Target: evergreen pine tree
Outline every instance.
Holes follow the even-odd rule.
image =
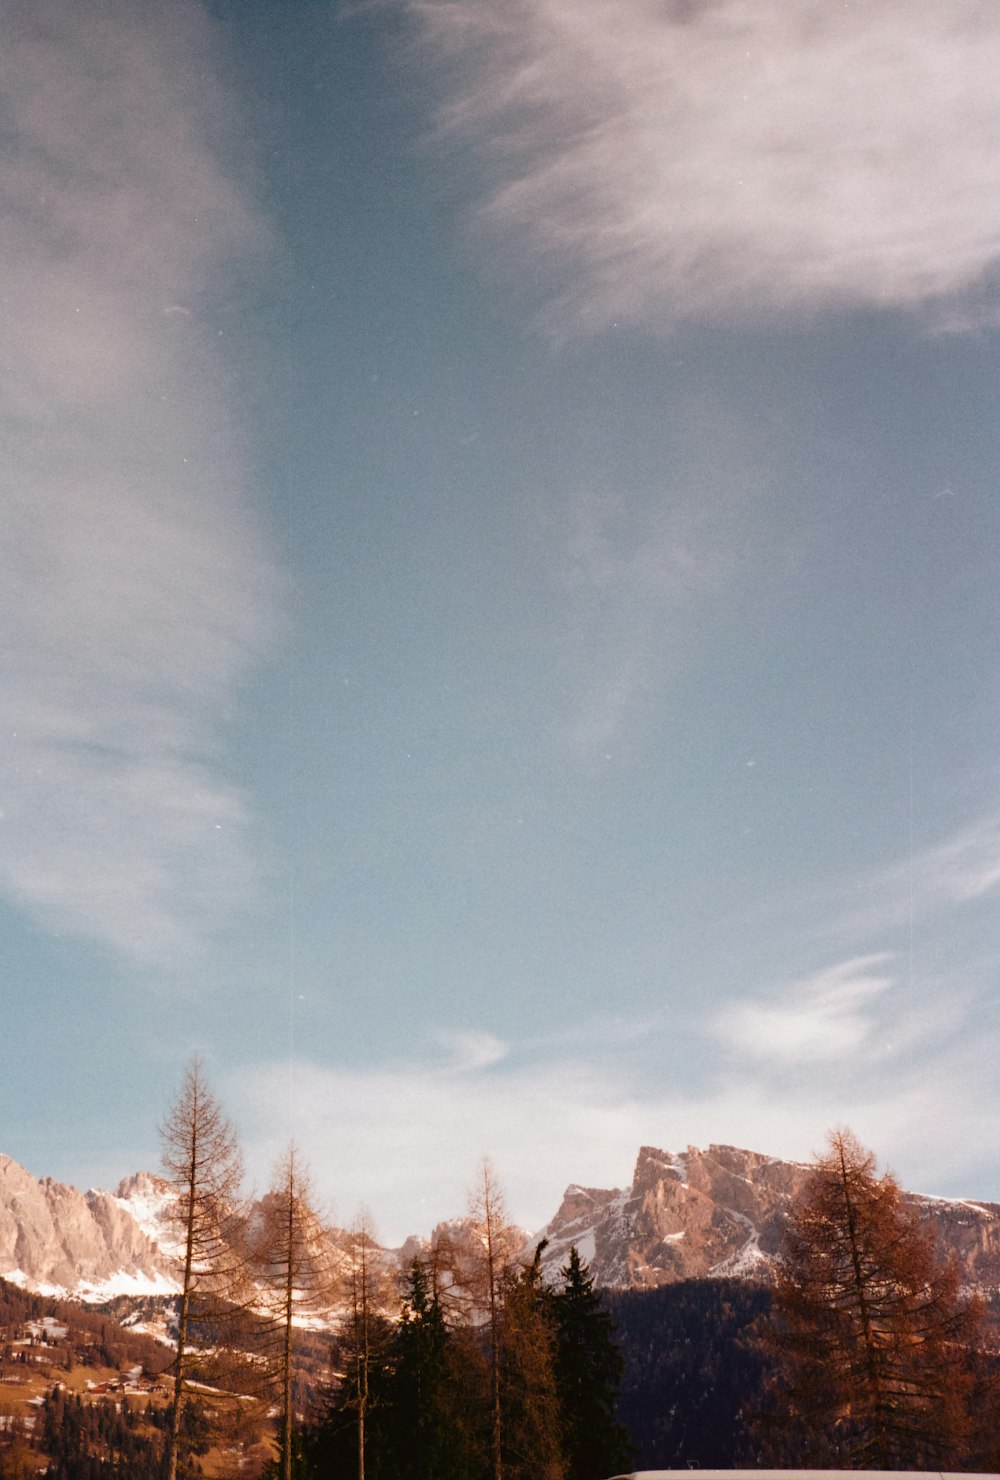
[[[594,1288],[593,1279],[574,1245],[562,1273],[564,1286],[553,1298],[556,1339],[556,1378],[560,1409],[563,1448],[567,1464],[567,1480],[598,1480],[628,1467],[629,1447],[625,1430],[616,1417],[616,1400],[623,1373],[623,1360],[614,1339],[612,1318]]]
[[[388,1390],[388,1414],[392,1434],[391,1443],[397,1480],[473,1480],[476,1448],[461,1394],[468,1378],[476,1374],[460,1370],[458,1351],[447,1325],[437,1292],[431,1289],[426,1272],[417,1258],[410,1265],[400,1322],[396,1332],[393,1371]]]
[[[301,1459],[302,1473],[320,1480],[355,1480],[363,1463],[366,1480],[394,1480],[395,1474],[387,1436],[395,1330],[383,1316],[372,1310],[367,1317],[367,1337],[362,1337],[353,1320],[334,1340],[331,1355],[332,1381],[320,1399],[313,1420],[303,1427],[295,1452]],[[361,1341],[367,1342],[367,1354],[359,1361]]]
[[[351,1235],[349,1268],[346,1273],[347,1311],[333,1346],[331,1363],[334,1376],[317,1419],[309,1427],[302,1446],[314,1474],[321,1477],[342,1475],[357,1480],[389,1480],[393,1474],[389,1457],[387,1411],[395,1348],[395,1328],[381,1312],[386,1303],[387,1276],[367,1214],[361,1214]]]

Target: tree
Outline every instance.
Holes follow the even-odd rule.
[[[593,1480],[628,1468],[630,1451],[625,1431],[616,1416],[616,1401],[624,1370],[623,1358],[615,1342],[612,1318],[594,1288],[594,1281],[574,1245],[570,1250],[568,1264],[562,1268],[563,1287],[552,1300],[556,1340],[556,1380],[560,1409],[563,1449],[567,1462],[567,1480]]]
[[[775,1292],[776,1341],[784,1372],[784,1401],[814,1448],[808,1459],[846,1468],[959,1469],[968,1428],[968,1354],[979,1318],[978,1307],[960,1296],[958,1267],[942,1260],[891,1176],[876,1177],[875,1158],[845,1129],[831,1134],[829,1152],[819,1160],[790,1222]]]
[[[389,1302],[386,1273],[367,1213],[362,1211],[351,1232],[345,1281],[347,1311],[333,1348],[334,1383],[324,1405],[325,1413],[310,1435],[310,1456],[322,1474],[347,1472],[347,1447],[353,1449],[353,1467],[358,1480],[373,1480],[392,1471],[385,1468],[385,1425],[369,1426],[372,1412],[380,1413],[385,1406],[393,1356],[393,1328],[382,1312]]]
[[[351,1312],[350,1323],[354,1363],[354,1376],[357,1410],[357,1480],[365,1480],[366,1442],[366,1421],[371,1392],[370,1386],[373,1324],[372,1293],[372,1266],[373,1243],[368,1216],[362,1213],[353,1231],[351,1250],[350,1289]]]
[[[504,1425],[501,1365],[501,1326],[505,1285],[509,1278],[518,1242],[517,1232],[507,1219],[501,1191],[489,1160],[483,1160],[479,1181],[470,1210],[476,1255],[465,1281],[485,1318],[488,1332],[491,1399],[490,1449],[492,1480],[504,1480]]]
[[[394,1354],[386,1404],[391,1432],[390,1447],[394,1480],[470,1480],[479,1473],[480,1452],[476,1427],[462,1398],[471,1389],[478,1396],[481,1368],[476,1351],[469,1347],[462,1349],[449,1328],[439,1295],[422,1261],[414,1257],[409,1266],[400,1317],[393,1344]]]
[[[262,1198],[262,1217],[255,1248],[255,1260],[268,1293],[267,1334],[277,1343],[277,1373],[280,1390],[281,1423],[279,1469],[280,1480],[290,1480],[293,1472],[293,1332],[295,1318],[329,1306],[333,1297],[329,1238],[313,1206],[308,1174],[293,1144],[289,1146],[276,1170],[271,1190]]]
[[[2,1415],[3,1423],[0,1429],[0,1480],[32,1480],[39,1474],[39,1456],[32,1446],[26,1418],[9,1407]]]
[[[625,1365],[617,1412],[644,1467],[677,1469],[792,1468],[800,1463],[800,1455],[785,1444],[787,1426],[765,1439],[757,1430],[758,1416],[767,1406],[774,1366],[774,1355],[756,1338],[756,1329],[769,1321],[771,1288],[739,1277],[682,1280],[652,1289],[619,1290],[606,1295]]]
[[[234,1304],[239,1304],[245,1291],[246,1263],[240,1253],[241,1235],[239,1195],[243,1177],[243,1163],[235,1132],[209,1088],[201,1060],[196,1056],[188,1067],[180,1093],[161,1126],[163,1167],[173,1195],[170,1211],[180,1245],[181,1281],[174,1365],[174,1390],[167,1441],[167,1480],[176,1480],[186,1389],[192,1363],[191,1324],[194,1319],[223,1320]]]
[[[502,1283],[503,1303],[499,1348],[504,1473],[507,1480],[565,1480],[556,1362],[557,1354],[553,1293],[546,1288],[541,1271],[541,1256],[548,1241],[544,1240],[537,1246],[532,1263],[508,1271]]]

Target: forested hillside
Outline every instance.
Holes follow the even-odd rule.
[[[736,1279],[687,1281],[650,1291],[615,1292],[607,1297],[624,1366],[618,1411],[642,1468],[730,1468],[753,1464],[763,1451],[754,1423],[763,1408],[768,1379],[773,1375],[773,1363],[762,1346],[759,1331],[771,1308],[768,1287]]]

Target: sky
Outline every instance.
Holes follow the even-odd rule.
[[[37,1174],[102,1187],[160,1159],[157,1129],[195,1052],[240,1132],[255,1187],[294,1137],[330,1217],[349,1224],[364,1205],[387,1242],[461,1213],[486,1155],[522,1225],[544,1225],[568,1184],[626,1186],[639,1148],[727,1143],[806,1160],[846,1124],[912,1189],[1000,1201],[1000,789],[1000,94],[1000,10],[976,0],[818,4],[808,0],[186,0],[8,0],[0,20],[3,520],[0,536],[0,941],[6,1040],[1,1149]]]

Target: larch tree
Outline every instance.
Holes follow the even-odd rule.
[[[243,1160],[234,1130],[208,1086],[202,1062],[196,1056],[187,1069],[180,1094],[160,1127],[163,1166],[173,1197],[169,1213],[176,1232],[181,1273],[174,1365],[174,1387],[167,1441],[167,1480],[176,1480],[179,1444],[188,1381],[192,1364],[191,1327],[193,1319],[218,1319],[246,1297],[247,1263],[242,1251],[243,1225],[239,1200],[243,1176]]]
[[[360,1479],[383,1480],[394,1473],[387,1465],[388,1436],[385,1421],[393,1356],[394,1326],[385,1313],[398,1303],[398,1276],[389,1277],[367,1213],[362,1213],[347,1236],[336,1283],[338,1301],[344,1312],[336,1326],[331,1349],[331,1380],[304,1431],[302,1448],[310,1474],[346,1476],[353,1473]]]
[[[255,1262],[265,1294],[266,1334],[275,1345],[281,1417],[279,1472],[282,1480],[292,1480],[294,1443],[293,1338],[295,1320],[329,1308],[333,1300],[333,1270],[329,1235],[315,1209],[308,1173],[294,1145],[289,1145],[276,1169],[271,1188],[262,1200],[262,1212],[255,1242]]]
[[[388,1302],[387,1277],[373,1233],[369,1214],[362,1210],[351,1232],[347,1276],[347,1299],[348,1309],[345,1337],[342,1347],[346,1353],[349,1372],[347,1406],[353,1410],[356,1427],[356,1480],[365,1480],[368,1443],[368,1416],[375,1389],[381,1388],[387,1335],[387,1324],[382,1312]]]
[[[876,1176],[875,1158],[845,1129],[831,1134],[829,1152],[819,1160],[791,1218],[775,1289],[775,1341],[783,1371],[782,1404],[813,1446],[810,1460],[847,1468],[958,1469],[968,1429],[969,1354],[980,1315],[975,1304],[962,1297],[956,1264],[941,1259],[929,1234],[923,1230],[892,1176]]]
[[[566,1480],[558,1386],[554,1294],[545,1285],[541,1271],[541,1259],[547,1240],[537,1246],[532,1263],[508,1269],[502,1285],[503,1303],[499,1345],[502,1413],[503,1468],[506,1480]]]
[[[507,1218],[502,1192],[490,1162],[484,1160],[470,1209],[475,1256],[464,1280],[487,1321],[491,1398],[490,1446],[492,1480],[504,1480],[504,1400],[501,1365],[501,1341],[504,1295],[517,1252],[518,1234]]]

